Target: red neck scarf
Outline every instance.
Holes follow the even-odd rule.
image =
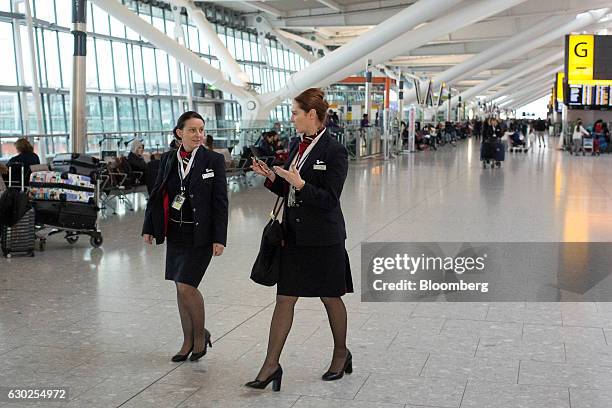
[[[179,153],[181,157],[182,161],[183,169],[186,169],[189,163],[190,157],[191,159],[192,152],[188,152],[184,150],[182,146],[181,147],[179,150]]]
[[[319,136],[320,136],[324,128],[320,128],[314,135],[310,136],[303,135],[300,143],[298,149],[298,154],[300,158],[304,153],[313,140]]]

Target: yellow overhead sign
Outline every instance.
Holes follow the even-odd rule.
[[[568,35],[566,42],[566,68],[568,84],[601,85],[611,85],[612,81],[607,78],[599,79],[594,79],[595,49],[595,35]],[[604,57],[600,54],[599,59]]]
[[[556,97],[557,101],[563,102],[564,98],[563,88],[564,72],[560,72],[555,75],[557,75],[556,82]]]
[[[579,83],[584,83],[593,79],[594,43],[594,37],[591,35],[569,35],[569,42],[567,50],[568,54],[568,63],[567,67],[568,75],[568,81],[570,84]]]

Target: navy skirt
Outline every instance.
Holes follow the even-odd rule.
[[[193,224],[181,224],[169,221],[168,225],[165,279],[190,285],[196,288],[198,287],[204,275],[213,255],[213,249],[212,244],[204,247],[195,247],[193,244]]]
[[[279,281],[277,285],[277,294],[281,295],[301,297],[340,297],[353,291],[353,284],[349,260],[344,242],[329,246],[297,246],[290,238],[281,251],[281,263]]]

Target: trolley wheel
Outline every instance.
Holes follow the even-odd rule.
[[[483,162],[483,169],[486,169],[487,167],[487,166],[486,162]]]
[[[73,245],[78,242],[79,238],[79,235],[67,235],[65,238],[68,243],[72,245]]]
[[[45,251],[46,247],[46,241],[45,239],[41,239],[39,242],[39,250],[41,251]]]
[[[11,258],[12,256],[13,255],[9,252],[5,252],[4,255],[6,258]]]
[[[101,235],[96,235],[91,237],[90,240],[91,247],[98,248],[102,245],[103,241],[102,235],[100,234]]]
[[[501,162],[498,161],[497,163],[496,161],[496,165],[498,168],[501,167]]]

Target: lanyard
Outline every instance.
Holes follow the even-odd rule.
[[[302,165],[303,165],[314,146],[319,140],[321,135],[325,132],[326,128],[324,127],[315,137],[313,140],[304,152],[303,155],[299,155],[299,151],[295,158],[293,162],[296,166],[296,169],[299,171]]]
[[[183,165],[183,160],[180,154],[180,149],[177,150],[178,166],[179,177],[181,185],[181,192],[186,191],[183,184],[184,180],[188,175],[193,165],[194,160],[196,155],[196,153],[199,147],[197,147],[191,152],[191,156],[187,166],[184,170]]]

